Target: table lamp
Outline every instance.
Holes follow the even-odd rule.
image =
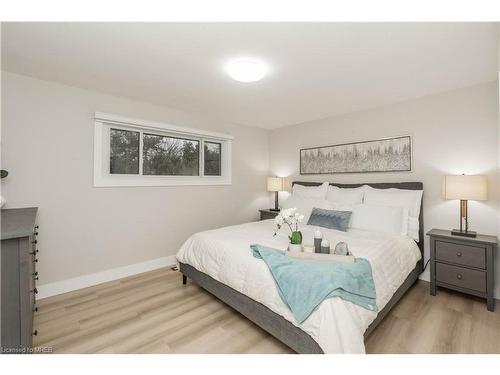
[[[275,207],[270,209],[272,211],[279,211],[278,202],[278,192],[283,190],[283,178],[279,177],[268,177],[267,180],[267,191],[271,192],[275,192]]]
[[[468,230],[468,217],[467,200],[487,200],[487,180],[486,176],[478,175],[450,175],[444,177],[444,194],[446,199],[460,200],[460,228],[452,230],[451,234],[453,235],[469,237],[476,237],[476,232]]]

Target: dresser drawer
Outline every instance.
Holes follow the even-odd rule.
[[[484,269],[486,268],[486,259],[485,248],[441,241],[435,240],[435,256],[437,261],[441,260],[442,261]]]
[[[440,282],[484,293],[486,292],[486,272],[464,268],[436,262],[436,280]]]

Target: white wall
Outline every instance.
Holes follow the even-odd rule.
[[[52,83],[4,72],[2,86],[2,168],[9,170],[9,177],[2,181],[2,193],[8,200],[6,207],[39,206],[39,261],[40,283],[45,284],[173,255],[190,234],[203,230],[257,219],[258,209],[268,205],[269,196],[265,189],[265,178],[268,173],[268,132],[262,129],[227,124],[171,109]],[[234,134],[232,185],[224,186],[94,188],[93,183],[93,118],[95,110],[138,118]]]
[[[444,174],[488,174],[489,200],[484,202],[469,202],[470,228],[485,234],[499,235],[498,202],[498,167],[499,159],[498,88],[496,82],[485,84],[374,109],[273,130],[270,134],[270,171],[277,175],[287,176],[289,182],[295,180],[350,182],[411,181],[422,181],[424,185],[424,219],[425,231],[434,228],[450,229],[458,226],[459,205],[457,201],[442,200],[442,179]],[[299,176],[299,148],[374,139],[408,134],[413,137],[413,171],[408,173],[349,174],[306,176]],[[496,296],[500,298],[500,257],[496,258]],[[426,259],[428,259],[428,238],[425,239]],[[422,277],[428,280],[428,268]]]

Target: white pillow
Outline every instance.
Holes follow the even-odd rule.
[[[281,205],[283,209],[293,208],[297,208],[297,210],[300,214],[304,215],[303,223],[307,223],[312,212],[313,208],[334,209],[333,205],[324,199],[313,199],[303,198],[292,195]]]
[[[404,208],[408,210],[408,236],[417,241],[419,240],[419,219],[420,209],[423,191],[421,190],[407,190],[394,188],[386,189],[376,189],[367,186],[365,191],[364,200],[364,204],[378,205]]]
[[[406,236],[408,227],[408,210],[400,207],[379,206],[377,205],[361,204],[353,207],[351,219],[350,227],[354,229],[359,229],[373,231],[390,234]]]
[[[351,206],[363,203],[364,191],[364,187],[352,188],[341,188],[334,186],[328,186],[327,200],[335,203],[336,204]]]
[[[328,187],[328,183],[324,182],[321,186],[306,186],[298,184],[294,184],[292,188],[292,196],[296,197],[312,199],[325,199]]]

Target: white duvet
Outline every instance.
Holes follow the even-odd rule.
[[[337,297],[326,299],[302,324],[298,324],[288,308],[278,295],[274,280],[266,264],[261,260],[253,257],[249,245],[255,243],[281,249],[286,249],[288,242],[286,231],[273,238],[273,219],[196,233],[185,242],[177,254],[178,261],[189,265],[257,301],[283,317],[310,335],[326,353],[365,353],[363,333],[378,314]],[[379,312],[383,308],[416,265],[421,256],[418,246],[411,238],[358,230],[343,232],[321,228],[323,233],[333,245],[340,241],[348,242],[349,250],[357,257],[363,257],[371,263],[376,290]],[[303,234],[304,244],[312,244],[315,227],[302,224],[300,228]]]

